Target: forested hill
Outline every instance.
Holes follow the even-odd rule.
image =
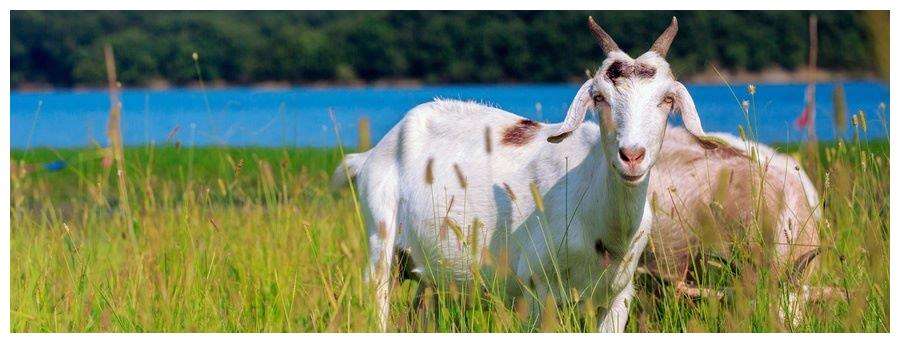
[[[674,70],[682,77],[705,71],[713,65],[726,70],[755,71],[773,67],[794,70],[806,64],[808,44],[807,12],[791,11],[755,12],[674,12],[568,11],[362,12],[268,11],[236,12],[105,11],[51,12],[11,11],[11,81],[13,88],[31,85],[63,87],[101,85],[105,79],[102,46],[109,42],[115,50],[120,80],[128,86],[144,86],[161,82],[180,85],[198,80],[192,54],[197,51],[204,80],[236,84],[267,82],[307,83],[388,80],[414,80],[431,83],[448,82],[543,82],[566,81],[583,75],[585,68],[594,68],[603,57],[588,29],[585,18],[592,14],[623,48],[634,55],[645,51],[674,15],[679,18],[680,30],[669,56]],[[872,74],[876,68],[873,53],[873,33],[865,12],[818,12],[820,41],[819,67],[830,70]]]

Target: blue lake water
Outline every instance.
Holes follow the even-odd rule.
[[[352,88],[297,88],[278,90],[243,88],[213,89],[205,92],[193,89],[151,90],[127,90],[122,93],[123,113],[122,125],[125,145],[136,145],[179,141],[184,145],[208,145],[215,144],[269,146],[333,146],[337,141],[330,113],[335,113],[344,145],[355,145],[358,119],[363,116],[370,118],[373,141],[377,141],[412,107],[437,97],[480,101],[532,119],[548,122],[560,122],[578,87],[574,84],[538,84],[534,85],[495,85]],[[80,147],[96,143],[104,145],[109,106],[108,95],[103,91],[62,90],[43,92],[11,92],[11,147],[16,148],[39,147]],[[762,84],[757,86],[750,118],[760,140],[767,143],[793,141],[805,138],[805,132],[795,127],[794,121],[802,110],[805,84]],[[747,122],[739,102],[751,99],[745,86],[688,85],[706,130],[737,133],[737,126]],[[844,84],[849,117],[861,109],[868,116],[868,138],[888,136],[889,86],[876,82],[850,82]],[[832,94],[835,84],[818,84],[816,132],[821,140],[834,138]],[[882,115],[881,103],[887,106]]]

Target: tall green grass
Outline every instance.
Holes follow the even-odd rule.
[[[12,160],[19,164],[63,159],[70,165],[62,171],[14,172],[11,182],[11,328],[13,332],[182,331],[268,332],[273,331],[374,331],[376,327],[370,288],[361,280],[367,254],[365,235],[358,222],[349,190],[334,192],[327,187],[330,173],[340,160],[339,151],[331,149],[239,148],[190,148],[170,146],[129,147],[125,152],[128,203],[121,201],[112,170],[101,166],[102,151],[95,149],[12,151]],[[850,297],[813,305],[805,322],[793,328],[783,324],[773,310],[777,305],[778,284],[759,281],[758,271],[732,277],[730,284],[745,286],[741,294],[726,302],[678,298],[671,286],[643,277],[627,329],[633,331],[886,331],[889,326],[888,240],[888,142],[853,140],[821,145],[815,160],[797,145],[782,147],[805,162],[820,191],[824,201],[822,266],[812,282],[837,287]],[[506,304],[501,297],[455,286],[438,289],[441,296],[425,310],[412,309],[415,281],[406,281],[392,290],[392,331],[521,331],[533,329],[523,304]],[[538,329],[556,331],[593,331],[593,317],[549,307]],[[128,223],[123,207],[130,208],[133,221]],[[129,226],[136,232],[132,242]]]

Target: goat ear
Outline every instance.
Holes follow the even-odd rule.
[[[570,135],[573,131],[579,127],[584,120],[587,110],[595,104],[591,95],[591,91],[594,79],[590,79],[584,83],[576,94],[568,110],[564,121],[554,134],[547,138],[548,142],[554,143],[558,143]]]
[[[683,124],[687,131],[706,149],[717,149],[723,142],[717,137],[706,135],[702,127],[699,116],[692,98],[683,84],[676,81],[674,86],[675,100],[675,110],[681,114]]]

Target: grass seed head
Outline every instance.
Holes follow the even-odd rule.
[[[544,212],[544,207],[543,200],[538,187],[536,183],[531,181],[530,185],[530,189],[535,203],[536,208],[541,212]]]
[[[516,199],[516,195],[508,184],[504,182],[503,184],[502,184],[507,195],[510,199],[510,200],[514,202]]]
[[[429,158],[426,164],[425,177],[425,182],[429,185],[433,185],[434,181],[433,166],[434,159],[433,158]]]
[[[492,143],[491,130],[489,126],[485,126],[485,149],[487,154],[490,155],[492,154]]]
[[[467,189],[467,180],[461,169],[458,164],[454,163],[453,168],[457,178],[459,184],[462,189]]]

